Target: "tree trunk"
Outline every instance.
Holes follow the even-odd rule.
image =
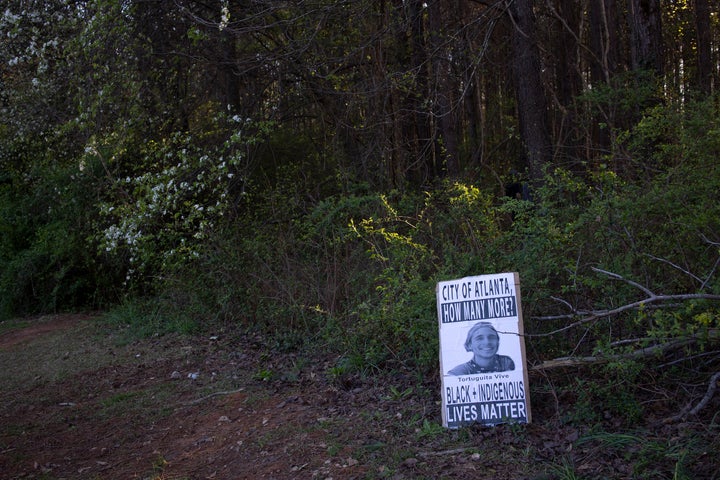
[[[516,0],[510,4],[510,13],[514,26],[512,37],[513,53],[513,68],[516,85],[517,106],[521,138],[524,143],[527,167],[531,183],[538,184],[542,182],[544,167],[552,160],[552,146],[548,128],[549,120],[546,101],[541,74],[541,67],[538,48],[536,42],[536,22],[531,0]]]
[[[711,54],[711,45],[712,37],[710,23],[710,10],[707,0],[695,0],[695,6],[694,15],[697,39],[697,86],[700,91],[705,94],[710,94],[712,89],[713,69]]]
[[[617,53],[619,49],[618,44],[618,23],[615,0],[592,0],[590,4],[589,16],[590,48],[593,56],[590,61],[591,83],[596,84],[608,84],[610,79],[616,71],[618,62]]]
[[[590,34],[589,43],[592,55],[589,61],[590,79],[590,87],[596,87],[610,84],[610,79],[614,76],[618,69],[619,60],[618,56],[619,46],[618,33],[619,29],[616,4],[616,0],[591,0],[590,4],[589,17],[589,30]],[[604,118],[596,118],[591,127],[591,131],[587,138],[587,152],[605,153],[611,150],[611,141],[610,130],[615,124],[614,111],[609,109],[604,112]],[[603,124],[611,128],[598,128]],[[597,116],[601,115],[598,111]],[[592,155],[588,153],[588,157]]]
[[[629,23],[631,32],[631,65],[633,70],[649,69],[661,76],[664,70],[663,45],[662,38],[660,0],[629,0],[630,13]]]
[[[219,90],[218,97],[222,103],[222,107],[228,109],[234,113],[239,111],[240,105],[240,86],[239,77],[235,70],[237,55],[235,43],[233,36],[226,32],[222,32],[220,38],[220,42],[222,53],[221,62],[219,66],[221,80],[218,86]]]
[[[410,114],[405,125],[405,139],[411,147],[407,177],[410,182],[416,185],[420,185],[426,181],[429,174],[428,170],[434,163],[434,151],[431,147],[434,136],[431,116],[426,103],[429,93],[429,73],[427,65],[428,56],[426,38],[426,27],[424,19],[424,9],[422,0],[413,0],[409,2],[410,31],[411,71],[415,73],[415,91],[408,99],[408,110]]]
[[[563,156],[572,161],[580,157],[585,137],[577,132],[578,123],[574,104],[576,96],[583,90],[582,81],[580,74],[580,64],[578,40],[581,34],[581,7],[576,0],[557,0],[554,9],[557,15],[553,30],[557,32],[552,38],[552,48],[554,59],[554,81],[556,93],[555,98],[556,114],[553,120],[553,136],[562,147]]]
[[[430,41],[429,61],[433,71],[433,93],[434,101],[433,109],[436,117],[440,135],[436,135],[436,142],[441,142],[439,145],[437,158],[445,163],[445,172],[450,178],[459,176],[457,130],[455,110],[453,106],[454,101],[453,88],[453,74],[446,39],[444,38],[442,12],[439,2],[431,2],[429,7]],[[433,176],[440,174],[442,169],[440,165],[434,165],[431,171]]]

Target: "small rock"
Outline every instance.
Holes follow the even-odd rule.
[[[180,379],[181,377],[181,373],[178,371],[173,371],[171,375],[170,376],[171,379]]]

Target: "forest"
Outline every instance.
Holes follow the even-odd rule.
[[[178,332],[191,335],[228,325],[269,335],[277,351],[330,351],[337,360],[327,374],[341,385],[348,379],[401,374],[421,384],[438,380],[438,329],[435,288],[439,281],[489,273],[518,272],[521,284],[528,369],[540,378],[533,389],[552,392],[563,420],[601,426],[611,417],[625,429],[654,421],[697,425],[682,458],[661,451],[657,464],[671,464],[661,478],[705,478],[693,469],[703,448],[720,449],[717,386],[720,370],[720,8],[708,0],[4,0],[0,16],[0,320],[57,312],[101,311],[145,336]]]

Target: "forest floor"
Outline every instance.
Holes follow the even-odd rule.
[[[331,373],[336,360],[320,354],[273,353],[270,343],[259,335],[227,330],[206,337],[173,335],[133,340],[93,315],[62,315],[0,323],[0,479],[372,479],[464,478],[487,479],[660,478],[715,478],[718,466],[716,441],[693,449],[691,466],[673,445],[688,446],[688,437],[704,442],[718,434],[717,426],[687,423],[619,432],[579,427],[577,423],[561,421],[559,406],[562,401],[554,392],[532,391],[533,424],[445,430],[441,425],[438,387],[433,379],[423,384],[401,375],[334,377]],[[676,474],[692,470],[691,477]]]

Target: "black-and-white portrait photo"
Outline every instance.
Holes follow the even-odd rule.
[[[456,366],[447,373],[450,375],[466,375],[484,373],[511,371],[515,369],[514,361],[508,356],[498,354],[500,343],[500,337],[494,326],[489,322],[478,322],[468,331],[464,346],[466,351],[472,353],[472,357],[466,362]]]

